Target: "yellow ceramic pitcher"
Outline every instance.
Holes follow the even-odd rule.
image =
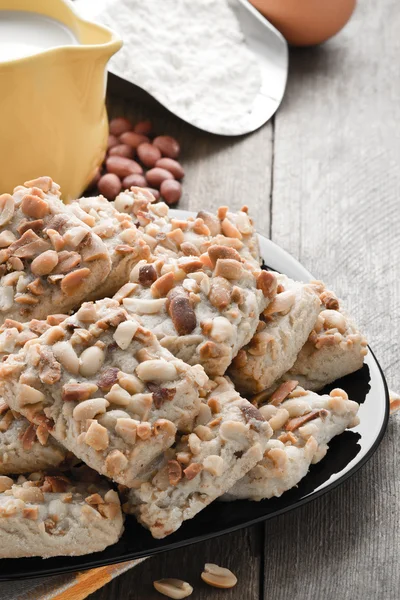
[[[0,0],[0,11],[24,11],[37,13],[61,22],[72,32],[77,41],[77,45],[64,45],[41,51],[33,55],[0,63],[0,193],[11,192],[15,186],[41,175],[48,175],[60,184],[64,199],[76,198],[82,193],[104,156],[108,131],[105,97],[107,71],[106,66],[109,59],[122,45],[120,38],[109,29],[81,19],[74,10],[69,0]]]

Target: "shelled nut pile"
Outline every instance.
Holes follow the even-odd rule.
[[[180,152],[180,143],[174,138],[167,135],[153,135],[153,123],[149,120],[140,121],[134,127],[128,119],[122,117],[118,117],[111,120],[107,148],[107,153],[105,159],[88,188],[85,195],[95,193],[96,189],[109,200],[113,201],[122,190],[135,186],[149,189],[157,200],[161,199],[170,205],[174,205],[180,200],[182,193],[181,181],[184,176],[184,170],[178,159]]]

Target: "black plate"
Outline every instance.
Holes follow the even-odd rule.
[[[326,457],[318,464],[312,466],[308,474],[297,487],[285,493],[282,497],[259,502],[239,501],[228,503],[215,502],[190,521],[186,522],[177,532],[162,540],[154,540],[147,530],[138,525],[133,517],[127,517],[124,535],[119,542],[102,552],[74,558],[66,557],[43,559],[38,558],[16,559],[5,559],[1,560],[0,580],[31,578],[83,570],[151,555],[213,537],[268,519],[298,507],[334,488],[355,473],[372,455],[383,438],[389,415],[389,397],[385,379],[378,362],[370,349],[364,367],[359,371],[336,382],[328,387],[341,387],[347,391],[350,397],[360,403],[360,426],[333,439]],[[312,277],[298,262],[266,238],[260,236],[261,255],[268,266],[298,280],[307,280]],[[182,211],[176,211],[180,216],[189,214]]]

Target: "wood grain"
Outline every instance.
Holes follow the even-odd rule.
[[[396,72],[398,68],[400,15],[395,0],[386,0],[379,3],[366,0],[359,3],[354,18],[341,34],[321,48],[292,52],[288,91],[275,123],[272,223],[272,239],[290,252],[318,277],[322,278],[338,292],[364,329],[393,389],[400,389],[398,340],[400,319],[400,239],[399,235],[400,149],[400,83]],[[266,524],[265,581],[265,598],[306,600],[310,598],[356,600],[394,600],[399,598],[400,570],[400,530],[399,507],[400,489],[399,452],[400,416],[392,418],[386,438],[371,462],[343,486],[299,510]]]
[[[239,598],[247,600],[258,600],[260,596],[260,579],[262,574],[263,531],[262,527],[248,528],[235,533],[156,556],[147,560],[131,571],[119,577],[102,589],[90,596],[90,600],[159,600],[163,597],[153,589],[153,581],[164,578],[173,577],[182,579],[189,582],[195,590],[191,597],[195,600],[235,600]],[[235,588],[224,590],[210,587],[203,582],[200,577],[205,562],[212,562],[231,569],[238,576],[238,583]]]

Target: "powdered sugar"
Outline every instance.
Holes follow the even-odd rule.
[[[124,48],[111,59],[110,71],[142,87],[177,115],[201,128],[230,134],[241,131],[261,87],[261,74],[255,58],[247,47],[238,22],[227,0],[117,0],[109,3],[99,16],[99,20],[117,31],[125,42]]]

